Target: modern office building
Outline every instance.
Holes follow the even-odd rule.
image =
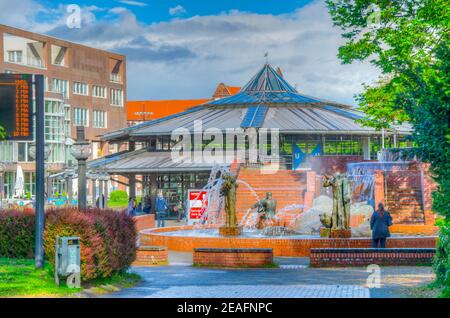
[[[47,162],[47,174],[50,175],[63,171],[71,162],[75,163],[69,152],[69,148],[76,136],[75,126],[84,126],[87,139],[92,141],[92,159],[119,151],[120,145],[110,146],[99,138],[103,134],[126,127],[126,61],[123,55],[105,51],[0,24],[0,73],[14,73],[43,74],[45,79],[45,142],[52,149]],[[3,175],[3,198],[13,198],[18,166],[23,170],[25,194],[35,195],[35,165],[29,156],[28,148],[32,142],[22,142],[2,141],[0,145],[0,161],[5,167]],[[61,193],[63,189],[61,181],[56,178],[47,184],[47,192],[49,196],[57,192]]]

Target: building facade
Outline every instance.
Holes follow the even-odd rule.
[[[92,159],[119,151],[120,145],[110,146],[98,137],[105,133],[126,127],[126,63],[125,56],[105,51],[0,24],[0,73],[11,73],[42,74],[45,79],[45,141],[51,150],[46,167],[48,176],[62,171],[77,162],[71,157],[69,149],[76,136],[76,126],[84,126],[87,140],[92,141]],[[2,141],[0,145],[0,161],[4,165],[2,198],[13,198],[18,166],[23,170],[25,194],[32,197],[35,193],[35,165],[29,156],[28,149],[33,142],[22,142]],[[49,197],[65,190],[60,180],[47,178],[47,193]]]

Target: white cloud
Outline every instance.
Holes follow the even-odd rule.
[[[187,12],[186,11],[185,8],[180,5],[177,5],[177,6],[170,8],[169,9],[169,14],[172,16],[178,16],[183,14]]]
[[[0,23],[7,25],[24,28],[30,28],[33,26],[33,22],[38,14],[46,10],[34,0],[20,0],[10,1],[0,0]]]
[[[118,2],[124,4],[130,5],[132,6],[145,7],[149,4],[142,2],[138,1],[124,0],[119,0]]]
[[[352,103],[354,95],[362,90],[361,83],[372,83],[378,76],[377,70],[367,63],[356,63],[349,65],[342,65],[336,55],[339,46],[343,44],[339,29],[334,28],[323,1],[316,1],[289,14],[279,15],[265,15],[234,11],[226,12],[213,16],[196,16],[188,18],[179,18],[165,22],[146,24],[139,22],[130,10],[123,8],[116,8],[108,11],[108,19],[96,20],[94,7],[87,11],[83,7],[83,21],[82,28],[69,30],[62,22],[46,25],[49,34],[101,48],[121,52],[127,55],[128,85],[128,99],[157,99],[210,97],[217,83],[224,82],[231,85],[242,86],[260,69],[265,61],[264,53],[269,51],[269,61],[276,66],[280,66],[287,80],[298,88],[301,93],[341,102]]]

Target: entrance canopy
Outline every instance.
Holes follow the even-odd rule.
[[[171,152],[157,152],[149,151],[146,149],[139,149],[141,150],[117,154],[95,160],[88,163],[88,169],[105,169],[110,174],[141,174],[164,171],[167,172],[179,172],[202,171],[210,171],[215,164],[199,163],[175,162],[171,156]]]

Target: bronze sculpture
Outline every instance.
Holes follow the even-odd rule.
[[[325,187],[332,187],[333,191],[333,209],[331,219],[331,230],[350,230],[350,194],[348,178],[344,175],[338,173],[333,177],[325,175],[325,181],[323,185]]]
[[[271,191],[266,193],[266,198],[258,201],[255,205],[252,206],[252,208],[257,208],[257,210],[259,217],[258,228],[261,229],[266,221],[273,221],[275,217],[276,213],[277,200],[273,199]]]
[[[237,184],[237,177],[229,174],[222,175],[223,182],[221,186],[220,193],[224,197],[225,201],[225,214],[226,216],[225,227],[237,227],[238,223],[237,221],[236,208],[236,193],[238,185]]]

